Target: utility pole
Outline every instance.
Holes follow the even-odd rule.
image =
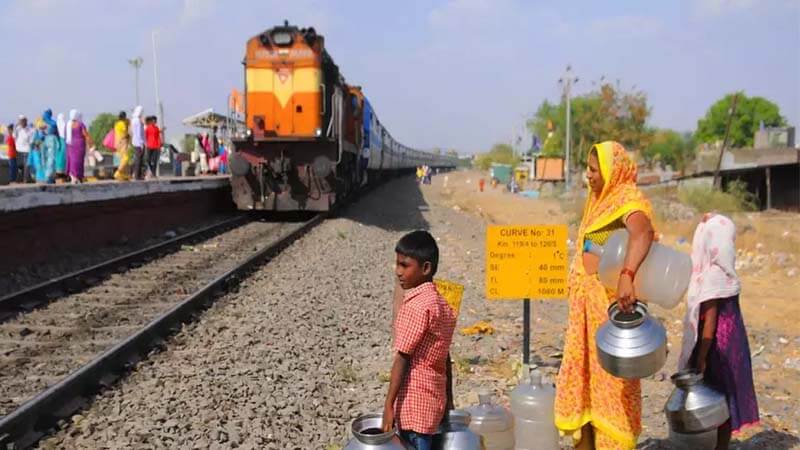
[[[157,32],[153,30],[151,35],[152,41],[153,57],[154,77],[155,96],[158,119],[158,124],[160,125],[162,142],[164,142],[166,127],[164,120],[163,107],[160,100],[158,78],[157,54],[156,47],[156,38]],[[156,166],[156,175],[160,177],[160,153],[159,155],[159,162]]]
[[[128,59],[128,63],[134,68],[135,74],[135,102],[136,100],[135,106],[140,105],[139,86],[139,70],[143,64],[143,60],[140,56],[129,60]]]
[[[156,104],[156,108],[158,115],[158,121],[163,131],[165,128],[163,113],[163,107],[161,103],[159,91],[158,74],[158,68],[156,44],[156,40],[157,32],[153,31],[151,35],[152,39],[153,57],[154,78],[155,96]]]
[[[565,74],[558,81],[563,90],[562,93],[566,102],[566,140],[565,144],[566,148],[565,161],[565,186],[569,190],[570,182],[571,133],[571,89],[573,85],[579,81],[578,77],[573,77],[571,70],[571,65],[567,65]]]
[[[724,153],[728,144],[731,125],[733,117],[736,111],[738,100],[738,92],[733,97],[726,125],[726,129],[722,145],[714,174],[713,185],[715,189],[721,189],[721,180],[720,173],[721,165]]]

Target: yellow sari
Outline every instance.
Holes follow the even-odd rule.
[[[597,153],[601,175],[605,183],[602,192],[597,196],[590,189],[578,233],[577,252],[570,271],[569,313],[563,360],[558,374],[555,407],[555,426],[579,440],[579,430],[588,423],[592,425],[597,449],[634,449],[641,429],[641,400],[639,380],[626,380],[612,376],[599,365],[595,343],[595,332],[607,319],[607,308],[615,299],[615,292],[607,289],[601,284],[596,274],[589,275],[584,268],[582,246],[586,235],[602,237],[601,242],[614,229],[624,226],[624,218],[634,211],[641,211],[652,220],[652,210],[649,202],[636,186],[637,169],[635,164],[627,155],[623,146],[617,142],[607,141],[593,146]]]

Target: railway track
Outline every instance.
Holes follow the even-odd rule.
[[[111,384],[205,307],[217,296],[234,286],[242,276],[323,220],[323,214],[301,222],[270,222],[236,219],[227,224],[232,229],[194,245],[187,245],[184,239],[139,251],[137,256],[127,255],[27,290],[27,296],[19,293],[0,299],[4,320],[0,325],[0,439],[0,445],[30,446],[57,424],[90,402],[93,395]],[[213,230],[205,229],[197,232],[196,237]]]
[[[141,249],[110,259],[102,263],[56,277],[21,290],[0,297],[0,323],[43,306],[56,299],[62,298],[67,294],[78,292],[108,277],[114,273],[126,270],[130,267],[162,256],[178,249],[183,245],[208,238],[242,224],[247,221],[247,215],[237,215],[199,229]]]

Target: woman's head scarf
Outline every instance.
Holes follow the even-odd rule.
[[[53,114],[51,109],[48,109],[43,112],[42,119],[47,126],[47,134],[54,135],[58,134],[58,126],[56,122],[52,116]]]
[[[65,116],[62,112],[57,115],[57,129],[59,137],[64,138],[66,137],[66,123]]]
[[[73,128],[76,123],[81,123],[82,119],[81,113],[76,109],[72,109],[69,113],[69,121],[66,127],[66,140],[67,144],[72,144],[72,138]]]
[[[683,342],[679,360],[679,369],[689,368],[691,355],[697,342],[699,315],[702,303],[712,299],[729,298],[740,293],[740,283],[735,268],[736,251],[735,244],[736,228],[734,222],[728,217],[717,214],[706,215],[694,232],[692,246],[692,273],[687,293],[687,310],[684,322]]]
[[[637,187],[637,168],[635,163],[627,154],[624,147],[616,141],[606,141],[595,145],[591,148],[596,151],[601,175],[604,181],[603,189],[599,194],[595,194],[590,187],[579,231],[579,242],[583,241],[583,236],[587,233],[599,230],[633,211],[641,211],[652,219],[652,209],[650,203]]]

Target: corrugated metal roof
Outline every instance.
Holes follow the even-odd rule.
[[[793,148],[779,148],[757,149],[747,148],[749,149],[735,149],[726,151],[723,157],[720,169],[724,171],[742,170],[763,167],[793,164],[800,162],[800,150]],[[714,171],[719,157],[717,152],[706,152],[698,155],[696,161],[696,173],[705,173]]]

